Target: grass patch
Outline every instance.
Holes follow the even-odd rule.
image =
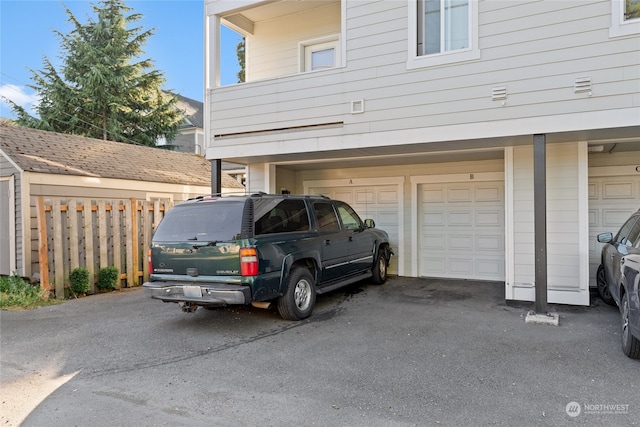
[[[25,281],[21,278],[17,276],[2,276],[0,279],[0,309],[5,310],[18,310],[29,309],[54,304],[58,302],[54,299],[48,298],[48,292],[44,290],[40,289],[39,285],[33,285]]]

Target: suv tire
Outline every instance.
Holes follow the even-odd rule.
[[[627,292],[622,296],[620,311],[621,311],[622,343],[622,349],[625,355],[634,359],[640,359],[640,340],[632,335],[629,329],[629,302]]]
[[[372,268],[372,280],[375,285],[381,285],[385,283],[387,278],[387,272],[388,262],[387,251],[381,248],[378,253],[377,257]]]
[[[602,264],[598,267],[596,279],[598,292],[600,297],[606,304],[611,305],[615,305],[615,302],[610,292],[609,287],[606,281],[604,267]]]
[[[316,295],[315,282],[310,272],[306,268],[298,267],[292,269],[287,280],[287,288],[282,296],[278,298],[277,305],[278,311],[283,319],[288,320],[301,320],[310,316],[315,305]]]

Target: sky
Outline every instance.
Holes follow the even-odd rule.
[[[32,112],[33,103],[38,101],[34,91],[26,86],[34,83],[29,69],[39,71],[44,67],[44,56],[49,58],[57,70],[61,72],[61,42],[54,29],[66,35],[74,28],[64,10],[66,5],[81,24],[86,24],[90,19],[96,22],[97,18],[90,4],[99,4],[98,0],[0,0],[0,95],[10,99]],[[162,88],[199,101],[204,101],[204,0],[126,0],[125,4],[132,9],[129,14],[138,13],[143,16],[136,24],[144,30],[153,29],[153,34],[143,46],[144,53],[139,59],[152,58],[153,69],[161,72],[166,80]],[[221,85],[236,83],[238,67],[235,49],[240,39],[239,35],[222,27]],[[11,109],[5,102],[0,102],[0,118],[16,118]]]

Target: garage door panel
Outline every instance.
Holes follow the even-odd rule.
[[[606,228],[610,227],[610,231],[615,233],[620,226],[630,217],[634,210],[607,209],[603,209],[602,212],[603,221],[602,222],[602,226]]]
[[[467,277],[472,276],[474,272],[473,269],[473,263],[469,260],[449,260],[448,265],[448,272],[450,276],[457,277]]]
[[[472,212],[450,212],[447,220],[447,224],[451,226],[458,226],[456,227],[464,226],[469,227],[473,225],[472,218]]]
[[[398,194],[397,190],[390,191],[384,190],[380,190],[378,193],[378,198],[377,202],[380,204],[392,204],[397,205],[398,201],[399,202],[398,198]]]
[[[423,259],[424,266],[426,270],[433,273],[433,275],[439,275],[444,277],[446,271],[445,264],[445,259],[443,258],[428,257]]]
[[[501,192],[501,188],[496,186],[490,187],[481,187],[476,190],[476,197],[475,202],[499,202],[503,200],[503,195]]]
[[[423,215],[423,224],[426,226],[445,226],[446,222],[444,213],[436,212],[430,212]]]
[[[445,200],[445,193],[443,188],[435,188],[428,190],[423,190],[421,195],[421,199],[423,203],[443,203]]]
[[[355,193],[355,199],[354,203],[357,204],[375,204],[375,192],[372,190],[357,190],[353,193]]]
[[[501,212],[497,211],[482,211],[480,212],[476,212],[475,221],[475,226],[485,226],[502,227],[503,222],[502,219],[503,216]]]
[[[449,188],[447,192],[447,201],[451,203],[462,202],[470,202],[473,200],[472,195],[472,189],[467,187],[461,188]]]
[[[488,277],[493,276],[497,278],[504,276],[504,263],[494,259],[480,259],[476,261],[476,268],[477,274],[483,276]]]
[[[500,182],[479,182],[459,183],[422,184],[419,191],[421,197],[419,206],[420,230],[420,241],[419,270],[421,276],[498,280],[504,280],[504,184]]]
[[[422,242],[421,249],[425,249],[436,250],[444,248],[446,244],[446,236],[441,234],[430,234],[428,239],[423,239]]]
[[[603,186],[603,199],[634,199],[634,186],[632,182],[618,182],[616,183],[605,183]]]
[[[504,237],[499,235],[488,236],[486,235],[481,235],[479,236],[475,236],[475,249],[481,251],[494,251],[499,253],[504,252],[503,244],[504,240]]]
[[[588,197],[590,200],[593,199],[597,199],[598,197],[599,192],[598,190],[599,186],[597,184],[593,183],[589,183],[588,186]]]
[[[468,251],[473,250],[473,236],[469,235],[465,235],[461,236],[449,236],[447,248],[451,250],[460,251]]]

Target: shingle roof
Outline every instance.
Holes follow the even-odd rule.
[[[161,149],[50,132],[15,126],[0,123],[0,150],[24,171],[44,173],[121,179],[189,185],[211,186],[211,169],[209,161],[195,154],[174,152]],[[222,171],[222,187],[243,189],[243,186],[227,174]]]

